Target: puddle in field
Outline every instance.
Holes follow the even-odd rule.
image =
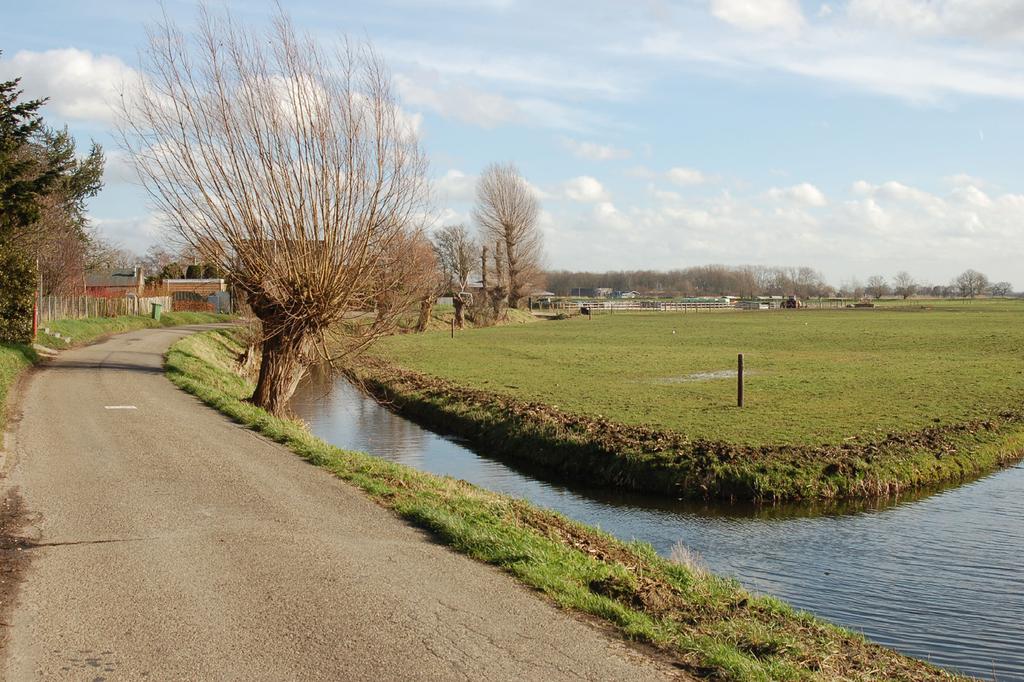
[[[737,370],[717,370],[700,372],[684,375],[653,378],[647,383],[658,384],[671,384],[688,383],[708,381],[723,379],[736,379],[738,375]],[[747,377],[756,375],[760,372],[745,370],[743,375]]]

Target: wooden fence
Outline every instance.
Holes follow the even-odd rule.
[[[595,311],[694,311],[716,309],[735,309],[735,304],[727,301],[654,301],[582,301],[561,301],[534,303],[534,309],[550,309],[554,310],[567,309],[577,310],[581,308],[587,308]]]
[[[63,319],[80,319],[90,317],[113,317],[125,315],[134,315],[151,316],[153,304],[162,304],[164,313],[172,310],[172,301],[170,297],[121,297],[117,298],[78,296],[67,297],[59,296],[45,296],[39,298],[38,319],[40,324]]]

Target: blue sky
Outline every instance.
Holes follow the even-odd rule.
[[[906,269],[921,280],[942,284],[969,266],[1024,289],[1024,175],[1024,0],[850,0],[846,2],[747,0],[534,2],[529,0],[331,2],[282,2],[298,26],[330,42],[343,33],[371,40],[390,64],[403,108],[416,119],[436,183],[436,223],[469,222],[474,178],[491,161],[515,161],[541,197],[549,267],[577,269],[671,268],[711,262],[812,265],[834,283]],[[114,117],[108,101],[131,68],[159,6],[150,2],[51,1],[5,7],[0,28],[0,76],[21,75],[28,94],[51,96],[48,120],[69,125],[82,144],[93,137],[110,151],[107,187],[89,210],[108,236],[139,252],[160,238],[160,229],[111,134]],[[226,2],[244,20],[262,26],[273,10],[271,2]],[[167,12],[187,26],[195,15],[195,3],[167,1]]]

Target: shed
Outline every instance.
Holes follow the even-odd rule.
[[[90,296],[107,297],[120,297],[132,295],[141,297],[144,289],[144,275],[142,267],[135,267],[131,269],[113,269],[97,270],[87,273],[85,277],[86,294]]]
[[[205,296],[209,296],[226,290],[226,284],[224,279],[166,279],[164,283],[167,289],[168,294],[173,295],[176,293],[191,293]]]

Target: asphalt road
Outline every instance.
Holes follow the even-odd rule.
[[[168,382],[161,371],[162,353],[188,329],[158,329],[127,333],[92,346],[65,352],[31,377],[17,398],[20,412],[4,467],[9,476],[0,486],[18,491],[28,512],[29,561],[12,610],[1,669],[3,680],[65,679],[232,680],[564,679],[649,680],[668,678],[674,671],[601,630],[556,608],[496,570],[449,551],[352,488],[209,409]]]

